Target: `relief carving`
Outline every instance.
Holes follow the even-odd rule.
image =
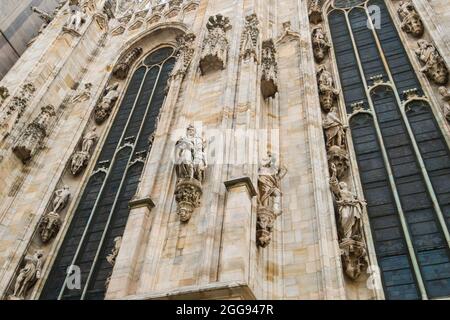
[[[257,18],[256,14],[252,14],[245,17],[245,24],[243,32],[241,38],[241,56],[244,60],[248,60],[253,58],[253,61],[257,61],[258,51],[258,46],[259,32],[260,32],[258,28],[259,22]]]
[[[415,52],[419,60],[424,66],[419,70],[422,72],[432,81],[439,85],[443,85],[447,84],[448,80],[448,70],[442,57],[433,44],[427,41],[422,39],[417,41],[418,48]]]
[[[362,227],[362,220],[361,220],[366,203],[351,192],[345,182],[339,182],[337,175],[337,169],[333,163],[330,166],[331,171],[330,186],[335,198],[338,209],[338,217],[337,222],[338,226],[339,242],[341,250],[341,254],[344,270],[347,276],[355,280],[367,269],[368,263],[365,243],[363,238]]]
[[[322,20],[322,9],[321,7],[320,0],[312,0],[309,7],[308,14],[310,22],[314,24],[320,23]]]
[[[262,159],[258,172],[258,199],[257,222],[257,228],[256,235],[258,245],[264,248],[271,242],[273,225],[276,219],[282,212],[282,208],[281,199],[282,195],[281,190],[281,181],[287,172],[286,168],[277,166],[276,159],[272,156],[270,152],[267,152],[267,156]]]
[[[229,23],[229,19],[219,14],[216,15],[210,17],[207,24],[207,34],[203,42],[200,60],[200,67],[202,74],[206,74],[207,72],[224,69],[227,63],[229,44],[225,33],[232,27]]]
[[[176,142],[175,151],[175,170],[177,178],[177,182],[175,190],[175,199],[178,205],[178,214],[182,222],[186,222],[190,219],[195,208],[199,206],[202,193],[202,183],[205,178],[205,171],[207,167],[206,150],[206,143],[202,137],[198,135],[194,127],[191,124],[186,130],[186,135],[182,137]]]
[[[397,11],[401,22],[401,27],[405,32],[410,33],[414,36],[418,38],[422,36],[424,32],[424,27],[423,23],[412,2],[409,0],[407,1],[400,1],[399,6]]]
[[[439,92],[444,102],[443,109],[443,113],[448,123],[449,121],[450,123],[450,93],[448,89],[446,87],[442,86],[440,87],[439,88]]]
[[[0,127],[4,128],[8,126],[8,121],[14,121],[14,124],[19,121],[28,105],[36,90],[33,84],[29,83],[25,83],[21,88],[20,92],[12,98],[10,102],[5,106],[5,110],[0,121]],[[2,101],[6,99],[9,95],[8,90],[5,88],[1,91]],[[13,113],[16,113],[16,116],[14,120],[10,119]]]
[[[122,80],[126,78],[132,65],[133,65],[140,56],[144,50],[140,47],[136,47],[126,54],[119,62],[116,66],[113,71],[114,76]]]
[[[274,97],[278,91],[278,87],[277,83],[278,79],[277,70],[276,52],[274,43],[272,39],[262,42],[262,65],[261,88],[262,94],[265,99],[269,97]]]
[[[9,296],[9,300],[23,300],[30,289],[31,289],[38,279],[40,279],[41,275],[43,260],[43,250],[38,250],[32,255],[26,255],[24,258],[25,265],[20,270],[15,282],[13,294]]]
[[[44,138],[48,135],[50,126],[52,121],[52,118],[56,115],[54,107],[50,105],[41,108],[41,112],[27,127],[25,131],[19,138],[13,148],[13,151],[19,159],[21,159],[24,163],[34,156],[42,146]]]
[[[312,43],[314,56],[316,60],[318,63],[322,62],[327,55],[329,50],[331,46],[325,33],[322,26],[319,25],[319,26],[313,29],[312,34]]]
[[[96,123],[100,124],[104,122],[111,112],[119,96],[118,89],[119,84],[116,83],[106,88],[102,98],[99,104],[95,108],[94,112],[94,116]]]
[[[70,168],[71,172],[74,176],[80,174],[85,167],[88,163],[90,159],[92,150],[94,145],[98,138],[98,136],[96,132],[96,128],[94,127],[89,132],[85,134],[82,140],[82,147],[80,151],[75,151],[71,158],[71,166]]]
[[[320,101],[321,106],[324,112],[329,112],[333,106],[334,102],[339,94],[339,90],[335,88],[334,80],[330,72],[326,69],[325,65],[321,65],[318,69],[317,76]]]
[[[179,76],[182,78],[186,75],[194,54],[195,49],[194,46],[195,36],[192,32],[187,34],[183,35],[177,37],[177,50],[176,54],[177,60],[171,74],[171,77],[175,78]]]

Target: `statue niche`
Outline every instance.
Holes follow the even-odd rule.
[[[205,172],[207,167],[206,152],[206,143],[203,138],[198,135],[194,127],[191,125],[186,128],[186,134],[177,141],[175,147],[175,170],[177,178],[177,183],[175,189],[175,199],[178,205],[177,212],[182,222],[186,222],[190,219],[195,208],[199,206],[202,193],[202,184],[205,178]]]
[[[271,38],[270,40],[263,41],[262,46],[262,66],[261,87],[261,91],[264,98],[274,97],[278,91],[278,87],[277,83],[278,79],[277,72],[278,72],[277,67],[276,54],[274,42]]]
[[[323,61],[327,55],[331,46],[325,33],[322,26],[320,25],[312,30],[312,44],[314,56],[316,61],[319,63]]]

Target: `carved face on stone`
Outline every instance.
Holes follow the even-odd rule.
[[[195,127],[194,127],[191,125],[187,127],[186,132],[187,136],[190,137],[194,137],[196,133]]]
[[[417,15],[413,15],[408,22],[407,27],[407,32],[411,33],[413,36],[418,37],[422,36],[424,29],[423,24],[419,16]]]
[[[322,108],[325,112],[329,112],[332,108],[334,103],[335,95],[333,91],[329,90],[325,92],[323,92],[320,96],[320,103]]]
[[[432,76],[434,81],[438,84],[446,84],[448,81],[448,72],[444,65],[441,66],[443,67],[438,67],[433,70],[433,72]]]
[[[55,212],[48,212],[43,218],[39,226],[41,239],[43,243],[47,243],[50,240],[58,233],[60,226],[60,215]]]

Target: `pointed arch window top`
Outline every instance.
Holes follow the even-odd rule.
[[[336,8],[349,8],[360,5],[366,2],[366,0],[334,0],[333,2],[333,6]]]

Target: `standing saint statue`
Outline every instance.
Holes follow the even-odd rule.
[[[24,257],[25,266],[20,270],[16,280],[13,294],[11,298],[14,299],[24,299],[27,292],[41,276],[42,261],[43,255],[43,250],[38,250],[32,255],[28,255]]]
[[[67,204],[68,201],[70,196],[70,190],[68,186],[64,186],[63,188],[56,190],[54,194],[55,196],[53,202],[53,211],[56,212],[60,212],[60,210],[64,209]]]
[[[93,127],[93,129],[84,135],[82,143],[82,151],[87,153],[90,154],[93,146],[98,138],[98,136],[96,132],[96,127]]]
[[[326,115],[323,121],[323,128],[325,132],[326,140],[326,145],[327,149],[333,146],[337,146],[343,148],[345,147],[345,130],[348,126],[344,126],[337,115],[337,111],[334,105]]]

